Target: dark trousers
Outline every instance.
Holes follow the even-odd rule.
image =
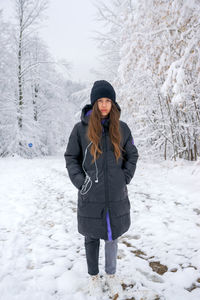
[[[97,239],[87,236],[85,238],[85,246],[87,265],[88,269],[88,273],[91,275],[97,275],[99,272],[99,255],[100,239]],[[117,256],[118,244],[117,245],[118,240],[116,238],[115,240],[109,241],[110,240],[105,240],[105,272],[108,274],[114,274],[116,271]]]

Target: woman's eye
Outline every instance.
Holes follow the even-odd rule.
[[[102,100],[98,100],[98,103],[103,104],[104,102]],[[111,101],[110,100],[106,100],[105,103],[110,103]]]

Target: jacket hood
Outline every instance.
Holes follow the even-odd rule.
[[[82,122],[87,125],[88,125],[90,115],[92,111],[92,105],[90,104],[86,104],[82,109],[81,113],[81,117],[80,117]],[[115,101],[114,106],[115,104],[121,115],[121,108],[117,102],[116,103]]]

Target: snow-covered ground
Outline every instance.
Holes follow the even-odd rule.
[[[88,279],[84,245],[84,237],[77,232],[76,206],[77,202],[77,191],[70,181],[68,177],[63,156],[54,156],[41,159],[4,158],[0,159],[0,252],[0,300],[85,300],[89,299],[86,291]],[[119,245],[117,267],[118,274],[123,281],[124,294],[122,299],[149,300],[200,300],[200,163],[182,161],[172,162],[151,163],[139,160],[134,178],[128,186],[128,191],[131,204],[131,212],[132,222],[130,230],[119,239]],[[104,287],[104,300],[109,299],[104,279],[104,241],[101,239],[100,256],[100,273]]]

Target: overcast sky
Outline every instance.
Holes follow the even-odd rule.
[[[103,25],[99,24],[95,19],[96,7],[94,6],[95,0],[49,0],[49,9],[45,12],[49,19],[43,21],[42,27],[39,33],[46,42],[53,57],[57,59],[64,58],[73,64],[73,68],[71,72],[71,80],[85,81],[97,80],[99,79],[89,71],[92,67],[98,69],[99,65],[97,58],[100,53],[94,40],[92,40],[92,36],[94,36],[94,30],[103,31]],[[3,8],[3,15],[5,19],[12,19],[13,12],[12,7],[12,3],[16,0],[0,0],[0,8]]]

